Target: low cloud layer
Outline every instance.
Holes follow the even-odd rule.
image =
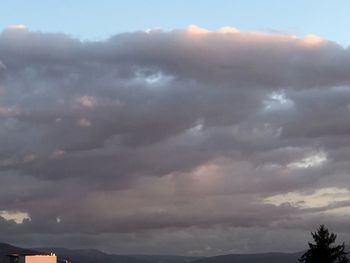
[[[349,209],[350,130],[350,51],[333,42],[311,35],[304,38],[286,35],[239,31],[228,27],[212,32],[194,26],[169,32],[158,30],[120,34],[100,42],[82,42],[63,34],[32,32],[22,26],[5,28],[0,36],[0,230],[8,242],[29,246],[50,246],[94,247],[117,253],[147,253],[209,255],[233,252],[292,251],[303,249],[308,233],[319,224],[326,223],[346,241],[350,241]]]

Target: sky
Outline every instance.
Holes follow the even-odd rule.
[[[86,1],[82,0],[33,0],[29,1],[17,0],[1,0],[0,19],[0,28],[15,24],[24,24],[33,31],[52,32],[63,32],[73,37],[88,40],[102,40],[118,33],[142,30],[149,28],[161,28],[165,30],[180,28],[193,24],[212,30],[225,26],[232,26],[244,31],[278,31],[300,36],[311,34],[315,34],[347,46],[350,42],[350,37],[348,31],[350,24],[348,17],[348,12],[350,5],[348,0],[336,0],[332,1],[320,0],[301,0],[289,1],[267,0],[263,1],[255,0],[238,1],[220,0],[179,0],[175,1],[153,0],[131,0],[127,1],[113,0]]]
[[[131,254],[167,254],[195,256],[276,251],[293,252],[306,249],[312,231],[322,223],[338,234],[339,241],[350,243],[350,161],[350,111],[350,59],[348,26],[346,18],[347,1],[291,1],[287,4],[279,1],[177,1],[171,4],[164,1],[54,1],[1,1],[0,17],[0,231],[5,242],[28,247],[48,246],[78,248],[96,248],[110,253]]]

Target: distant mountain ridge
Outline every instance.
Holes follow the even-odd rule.
[[[305,251],[301,251],[294,253],[289,253],[273,252],[267,253],[245,254],[229,254],[203,258],[192,262],[193,263],[299,263],[298,259],[302,256]],[[350,251],[350,247],[346,247],[346,251]],[[348,253],[348,258],[350,255]]]
[[[268,253],[246,254],[232,254],[209,257],[171,256],[173,255],[122,255],[108,254],[95,249],[80,249],[54,248],[36,248],[30,249],[13,246],[5,243],[0,243],[0,263],[3,262],[3,258],[7,255],[12,254],[33,254],[44,253],[44,254],[53,252],[58,256],[59,262],[63,262],[66,259],[70,260],[74,263],[144,263],[220,263],[297,263],[299,258],[303,252],[291,253]],[[347,247],[347,251],[349,251],[349,247]]]
[[[39,253],[39,252],[32,249],[28,249],[14,246],[11,245],[6,243],[0,243],[0,263],[9,262],[6,260],[7,256],[7,255],[14,254],[19,254],[34,255]]]
[[[35,250],[47,252],[53,252],[60,257],[65,258],[70,260],[74,263],[94,263],[98,262],[109,263],[187,263],[192,262],[201,258],[201,257],[180,256],[162,255],[124,255],[108,254],[95,249],[77,249],[77,250],[62,248],[35,248]]]
[[[210,257],[194,261],[193,263],[297,263],[299,258],[302,254],[302,252],[296,253],[279,253],[270,253],[248,254],[232,254]]]
[[[5,256],[11,254],[26,254],[31,255],[38,254],[39,252],[33,249],[30,249],[18,247],[5,243],[0,243],[0,256]]]
[[[131,256],[122,255],[118,255],[108,254],[95,249],[76,249],[76,250],[64,248],[35,248],[37,250],[45,252],[54,252],[59,257],[67,259],[75,263],[97,263],[101,262],[106,263],[150,263],[150,262],[131,257]]]
[[[193,262],[200,259],[204,258],[204,257],[184,256],[164,255],[128,255],[130,256],[134,258],[135,258],[148,261],[150,263],[186,263]]]

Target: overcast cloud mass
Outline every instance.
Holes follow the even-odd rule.
[[[0,36],[0,231],[7,242],[29,246],[93,247],[116,253],[148,253],[202,255],[213,255],[234,252],[293,251],[304,249],[311,230],[323,222],[339,235],[340,240],[350,242],[350,147],[350,51],[336,44],[312,35],[300,38],[288,35],[247,32],[225,27],[213,33],[194,26],[169,32],[150,30],[116,35],[107,40],[98,42],[82,42],[66,35],[32,32],[23,26],[6,28]]]

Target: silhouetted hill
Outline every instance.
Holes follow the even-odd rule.
[[[3,262],[5,257],[10,254],[25,254],[29,255],[34,254],[48,254],[52,252],[58,256],[59,262],[63,262],[65,259],[69,259],[74,263],[94,263],[98,262],[109,263],[187,263],[199,258],[197,257],[173,256],[153,255],[117,255],[109,254],[93,249],[75,249],[77,250],[62,248],[40,248],[30,249],[13,246],[9,244],[4,243],[0,243],[0,263]]]
[[[19,247],[13,246],[9,244],[5,243],[0,243],[0,256],[5,256],[11,254],[36,254],[39,252],[32,249],[21,248]]]
[[[145,260],[151,263],[188,263],[200,259],[205,257],[199,257],[183,256],[163,255],[128,255],[142,260]]]
[[[34,250],[30,249],[22,248],[10,245],[11,244],[4,243],[0,243],[0,263],[6,262],[5,261],[5,259],[7,255],[12,254],[25,254],[29,255],[34,254],[38,254],[38,252]]]
[[[150,263],[139,259],[128,256],[120,255],[112,255],[104,253],[98,250],[92,249],[80,249],[76,250],[63,248],[38,248],[38,250],[46,252],[54,252],[58,257],[68,259],[75,263],[95,263],[99,262],[108,263]]]
[[[28,249],[14,246],[4,243],[0,243],[0,263],[2,263],[5,256],[9,254],[27,254],[48,253],[55,252],[61,263],[64,259],[68,259],[75,263],[97,263],[101,262],[106,263],[191,263],[268,263],[296,263],[303,252],[295,253],[271,253],[249,254],[233,254],[210,257],[197,257],[158,255],[119,255],[109,254],[93,249],[77,249],[77,250],[62,248],[42,248]],[[347,247],[347,251],[349,251],[349,247]]]
[[[73,261],[73,263],[94,263],[98,262],[109,263],[188,263],[195,260],[199,259],[200,257],[175,256],[161,255],[121,255],[109,254],[93,249],[80,249],[76,250],[63,248],[36,248],[37,250],[47,252],[53,252],[61,258],[65,258]]]
[[[300,256],[302,252],[298,253],[272,253],[250,254],[233,254],[217,256],[200,259],[193,262],[194,263],[297,263]]]

